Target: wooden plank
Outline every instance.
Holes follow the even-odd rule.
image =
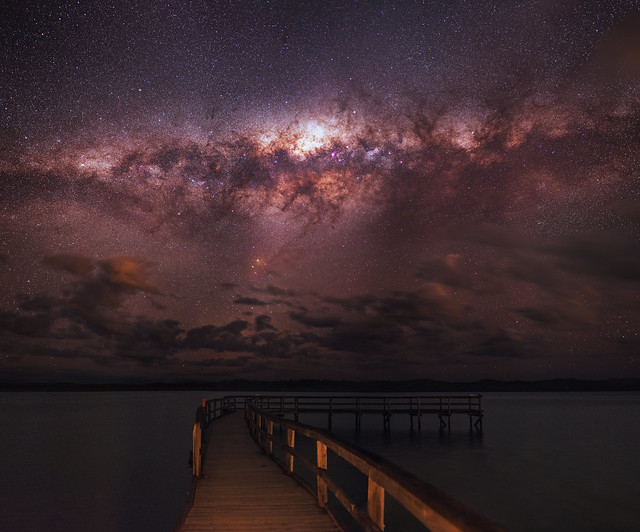
[[[384,530],[384,497],[385,493],[383,488],[369,477],[368,482],[368,491],[367,508],[369,516],[371,519],[380,530]]]
[[[217,419],[209,428],[206,435],[208,443],[202,469],[202,477],[198,482],[193,506],[180,530],[187,532],[204,530],[245,531],[335,531],[339,530],[331,518],[295,480],[284,473],[273,461],[268,458],[250,437],[241,413],[236,413]]]
[[[317,452],[317,463],[318,471],[316,480],[317,486],[317,491],[318,505],[323,508],[328,504],[328,496],[327,485],[322,473],[327,470],[327,449],[326,445],[319,441],[316,442]]]

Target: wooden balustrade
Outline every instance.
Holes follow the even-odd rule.
[[[361,427],[361,417],[366,414],[382,414],[383,430],[390,430],[392,414],[408,414],[410,418],[410,426],[413,431],[415,418],[420,430],[422,416],[426,414],[438,414],[441,429],[445,427],[451,428],[451,417],[455,414],[463,414],[469,416],[469,428],[482,430],[482,396],[478,394],[444,396],[309,396],[266,394],[268,395],[235,395],[206,400],[198,407],[193,431],[192,468],[194,476],[199,476],[202,453],[202,435],[207,426],[217,418],[243,408],[249,400],[257,409],[284,415],[291,415],[297,422],[301,414],[324,413],[328,416],[328,426],[331,430],[333,414],[354,414],[356,430]]]
[[[384,430],[390,430],[392,414],[405,414],[410,416],[410,424],[412,430],[416,419],[420,430],[423,415],[433,414],[438,416],[441,428],[451,428],[451,418],[455,415],[468,415],[470,429],[482,430],[482,420],[484,412],[482,406],[482,396],[478,394],[468,395],[434,396],[310,396],[262,395],[251,398],[257,408],[286,415],[292,415],[295,420],[299,420],[299,416],[303,414],[322,413],[327,415],[327,426],[331,429],[333,416],[337,414],[354,414],[356,429],[360,428],[362,415],[381,414]],[[242,398],[249,399],[249,395]]]
[[[299,396],[290,400],[283,396],[277,401],[266,396],[245,400],[245,414],[251,435],[275,461],[317,497],[318,505],[332,513],[328,493],[332,493],[335,498],[365,530],[376,531],[385,530],[385,495],[389,495],[431,531],[497,531],[503,529],[482,515],[468,508],[432,486],[420,480],[391,463],[366,451],[359,449],[320,429],[286,418],[282,414],[288,410],[295,415],[316,407],[317,398]],[[346,461],[367,477],[367,503],[366,512],[358,506],[331,476],[328,468],[328,451]],[[480,396],[460,397],[438,397],[400,398],[419,412],[434,410],[440,415],[449,415],[464,405],[464,413],[468,410],[481,411]],[[349,399],[356,410],[362,412],[371,407],[370,398],[333,398],[328,404],[331,411],[335,413],[337,408],[345,408],[344,400]],[[296,449],[296,435],[301,435],[316,443],[315,463]],[[295,464],[308,470],[315,476],[315,489],[296,472]],[[394,398],[375,398],[385,416],[390,415]],[[273,450],[274,445],[282,449],[285,459],[281,460]],[[281,430],[274,430],[274,426],[279,426]]]

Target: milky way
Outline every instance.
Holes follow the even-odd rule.
[[[7,380],[61,380],[235,378],[534,378],[638,375],[640,250],[640,95],[640,16],[634,2],[508,5],[405,2],[363,3],[251,2],[241,8],[230,2],[90,5],[33,2],[14,8],[3,27],[0,281],[3,287],[0,318],[0,367]]]

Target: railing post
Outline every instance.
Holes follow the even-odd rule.
[[[257,416],[256,425],[256,434],[258,443],[261,444],[262,440],[262,417],[259,413]]]
[[[368,480],[368,489],[367,510],[370,518],[380,530],[384,530],[384,488],[383,488],[369,477]]]
[[[322,508],[326,507],[328,502],[328,496],[327,485],[324,476],[324,472],[327,468],[327,448],[325,444],[319,441],[316,441],[317,451],[317,463],[318,471],[316,476],[317,488],[318,505]]]
[[[273,421],[271,420],[267,420],[267,428],[266,449],[266,453],[269,457],[272,453],[273,449],[273,442],[271,438],[273,437]]]
[[[200,477],[201,469],[201,441],[202,435],[201,424],[197,420],[194,424],[192,438],[192,475],[198,478]]]
[[[295,442],[295,432],[292,428],[287,428],[287,446],[290,452],[287,453],[286,458],[286,470],[288,474],[293,474],[294,458],[292,452],[294,448]]]
[[[391,407],[389,398],[385,396],[384,400],[383,415],[383,427],[385,431],[389,431],[390,429]]]

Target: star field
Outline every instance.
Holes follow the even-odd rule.
[[[436,378],[445,379],[637,376],[640,212],[639,149],[640,11],[636,2],[405,2],[262,2],[28,2],[10,8],[1,30],[0,150],[0,369],[7,380],[59,380],[235,378]]]

